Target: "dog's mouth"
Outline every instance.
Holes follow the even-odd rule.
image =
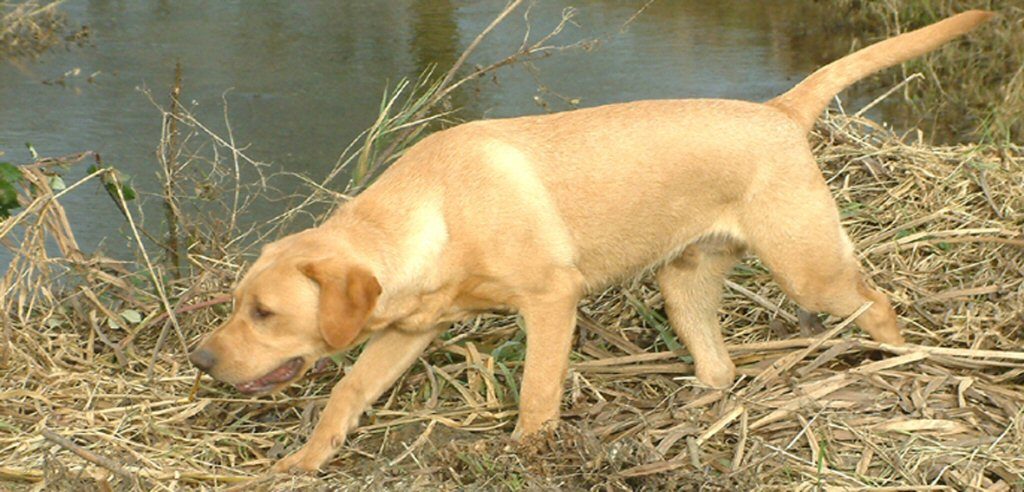
[[[282,384],[290,381],[298,377],[300,372],[305,364],[304,358],[300,356],[290,359],[273,370],[257,379],[242,383],[234,384],[235,388],[241,393],[250,395],[260,393],[267,392]]]

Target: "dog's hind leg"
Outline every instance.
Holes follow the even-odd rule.
[[[677,258],[662,267],[657,274],[657,280],[665,302],[666,311],[674,331],[683,342],[693,357],[697,378],[703,383],[716,388],[731,386],[735,376],[735,368],[726,349],[718,320],[718,310],[721,300],[724,277],[737,261],[740,250],[732,245],[706,244],[692,244]]]
[[[785,176],[752,198],[741,222],[750,248],[764,262],[787,295],[801,307],[812,312],[823,312],[842,317],[850,316],[869,300],[873,304],[854,321],[858,326],[879,342],[901,344],[903,339],[899,332],[896,316],[886,296],[868,286],[864,280],[850,240],[841,228],[839,214],[832,196],[811,155],[807,153],[800,162],[784,169]]]

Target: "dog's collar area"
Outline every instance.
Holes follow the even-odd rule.
[[[303,357],[294,357],[263,376],[257,379],[243,383],[235,384],[235,388],[240,392],[246,394],[254,394],[267,391],[282,383],[284,383],[296,378],[304,363]]]

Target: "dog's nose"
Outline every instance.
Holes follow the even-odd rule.
[[[216,363],[216,359],[213,353],[203,348],[198,348],[189,355],[189,359],[194,366],[204,372],[208,372]]]

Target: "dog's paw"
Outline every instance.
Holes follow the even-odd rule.
[[[306,448],[302,449],[283,458],[273,465],[271,469],[272,473],[293,473],[312,472],[319,469],[319,463],[314,463],[306,457]]]
[[[542,421],[539,425],[525,420],[521,417],[517,423],[515,428],[510,436],[513,441],[521,442],[528,438],[533,437],[538,435],[549,434],[557,430],[560,422],[557,417]]]
[[[312,442],[310,442],[297,451],[283,458],[273,465],[271,469],[272,473],[309,473],[318,471],[323,464],[333,455],[338,446],[326,445],[322,445]]]
[[[696,370],[697,379],[706,386],[716,389],[724,389],[729,387],[734,383],[736,372],[735,365],[729,360],[718,364],[698,364]]]

